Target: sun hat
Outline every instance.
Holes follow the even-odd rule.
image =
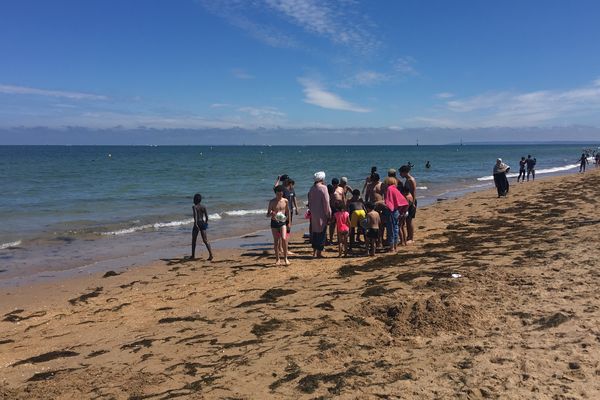
[[[324,180],[326,176],[325,172],[321,171],[314,173],[314,180],[315,182],[324,181]]]

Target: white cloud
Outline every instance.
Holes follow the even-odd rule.
[[[0,93],[6,94],[23,95],[34,95],[50,97],[65,98],[75,100],[107,100],[108,97],[100,95],[90,94],[86,93],[65,91],[49,90],[28,87],[9,85],[0,85]]]
[[[244,30],[256,39],[273,47],[302,47],[295,38],[275,26],[280,24],[274,18],[278,18],[300,27],[306,32],[326,39],[335,44],[347,46],[363,52],[368,52],[379,47],[380,43],[371,32],[373,25],[365,16],[356,10],[356,5],[355,1],[309,0],[256,0],[252,1],[236,0],[202,0],[201,2],[206,9],[223,18],[232,25]]]
[[[367,70],[363,70],[358,72],[354,75],[338,84],[339,87],[344,88],[350,88],[354,86],[374,86],[390,79],[390,76],[386,74],[374,71]]]
[[[285,113],[281,112],[274,107],[255,107],[245,106],[247,107],[242,107],[238,109],[238,111],[246,113],[254,117],[259,117],[257,118],[266,117],[285,117],[286,115]]]
[[[454,97],[454,94],[449,92],[442,92],[435,94],[435,97],[439,99],[445,99]]]
[[[232,74],[235,78],[245,80],[252,79],[256,78],[254,76],[248,73],[243,69],[239,68],[235,68],[231,70]]]
[[[430,124],[434,126],[455,127],[493,127],[497,126],[516,127],[553,124],[566,122],[575,124],[582,118],[595,118],[598,124],[596,116],[600,111],[600,85],[598,81],[594,81],[582,87],[565,90],[543,90],[527,92],[489,92],[461,99],[455,98],[445,102],[445,107],[434,115],[413,118],[413,121]]]
[[[394,61],[393,66],[394,71],[400,75],[405,76],[418,75],[418,71],[415,68],[416,61],[413,57],[409,56],[403,56],[405,57],[400,57]]]
[[[214,103],[210,105],[210,108],[215,109],[222,108],[226,108],[231,107],[231,105],[226,103]]]
[[[305,95],[304,102],[328,109],[348,111],[363,113],[370,112],[371,110],[353,104],[343,99],[339,96],[333,93],[327,91],[317,82],[308,78],[299,78],[298,81],[304,87],[303,91]]]

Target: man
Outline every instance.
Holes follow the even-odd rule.
[[[535,178],[535,167],[537,160],[530,155],[528,155],[528,157],[526,161],[527,169],[527,181],[529,181],[530,174],[532,175],[532,179],[534,182]]]
[[[328,192],[330,195],[330,209],[333,210],[335,209],[335,205],[337,201],[343,201],[342,191],[340,189],[340,182],[338,178],[333,178],[330,187],[328,188]],[[329,223],[329,243],[333,243],[333,239],[336,227],[336,223],[334,219],[331,219]]]
[[[267,215],[271,220],[271,228],[274,241],[274,248],[276,259],[276,265],[280,265],[280,247],[283,251],[285,266],[290,265],[288,258],[288,242],[287,244],[288,233],[287,226],[290,220],[290,212],[287,199],[283,198],[283,186],[281,184],[275,188],[275,193],[276,197],[271,200],[268,205]]]
[[[383,200],[382,189],[381,187],[382,185],[379,174],[376,172],[372,174],[371,179],[366,188],[365,201],[375,203],[379,202]]]
[[[346,177],[342,177],[338,186],[335,190],[334,193],[334,197],[335,201],[342,201],[346,207],[347,204],[347,195],[349,192],[352,196],[352,189],[348,184],[348,178]]]
[[[327,227],[331,217],[330,197],[327,188],[324,183],[325,174],[322,170],[314,174],[314,183],[308,194],[308,204],[310,211],[311,239],[311,243],[313,250],[313,257],[323,258],[322,252],[324,248]]]
[[[207,237],[206,231],[208,227],[208,221],[209,219],[207,210],[205,206],[201,203],[202,199],[202,195],[198,193],[194,195],[193,202],[193,212],[194,224],[192,234],[192,252],[191,259],[194,260],[196,253],[196,245],[198,234],[200,233],[203,241],[208,250],[209,256],[208,261],[213,260],[213,254],[209,243]]]
[[[283,184],[284,188],[283,193],[284,197],[288,200],[290,211],[290,224],[293,220],[293,214],[298,215],[298,208],[296,200],[295,185],[295,181],[289,177]]]
[[[584,152],[579,159],[578,161],[580,162],[579,173],[584,172],[586,171],[586,167],[588,163],[587,155]]]
[[[407,244],[412,244],[414,241],[414,226],[413,221],[416,215],[417,202],[416,191],[416,181],[414,177],[412,177],[410,173],[411,169],[408,165],[403,165],[405,166],[400,167],[400,176],[405,179],[404,185],[408,190],[412,196],[414,200],[414,207],[411,207],[409,213],[406,220],[407,234],[407,239],[406,237]]]

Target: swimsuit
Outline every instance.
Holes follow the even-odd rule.
[[[355,228],[359,227],[360,222],[366,218],[366,213],[363,209],[359,209],[353,211],[350,218],[350,227]]]
[[[350,227],[346,224],[346,220],[347,222],[349,216],[348,212],[344,211],[339,211],[334,214],[335,219],[338,232],[348,232]]]
[[[379,229],[372,228],[368,228],[366,232],[366,237],[373,239],[378,239],[379,237]]]
[[[274,229],[279,229],[285,225],[286,225],[286,222],[283,222],[271,219],[271,228]]]

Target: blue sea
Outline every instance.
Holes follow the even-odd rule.
[[[0,280],[30,275],[77,269],[81,271],[94,265],[112,265],[132,263],[139,255],[172,256],[189,253],[192,197],[197,192],[201,193],[210,216],[209,237],[213,240],[240,236],[268,228],[268,221],[264,216],[267,203],[273,194],[272,188],[276,175],[289,174],[296,182],[296,191],[303,206],[315,171],[324,170],[328,178],[348,176],[350,186],[361,188],[371,166],[377,166],[382,176],[390,168],[397,168],[409,162],[414,163],[413,174],[417,180],[420,205],[428,204],[441,197],[453,197],[465,192],[492,187],[491,172],[496,158],[501,157],[517,173],[519,157],[531,154],[537,158],[537,177],[574,172],[583,148],[598,145],[454,145],[450,146],[272,146],[0,146]],[[426,160],[431,162],[431,169],[425,169]]]

